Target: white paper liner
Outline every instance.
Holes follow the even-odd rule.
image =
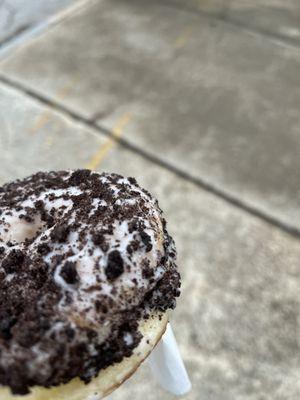
[[[162,338],[148,358],[149,365],[154,376],[163,388],[172,393],[179,396],[185,394],[191,390],[191,384],[181,356],[179,350],[177,343],[170,324],[168,324],[166,331]]]

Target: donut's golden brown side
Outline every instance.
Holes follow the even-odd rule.
[[[141,321],[139,325],[139,330],[143,336],[142,340],[134,350],[132,356],[125,358],[119,363],[111,366],[101,371],[97,377],[92,379],[91,383],[87,384],[76,378],[70,381],[69,383],[48,389],[41,387],[34,387],[30,394],[24,396],[16,395],[12,395],[9,388],[4,387],[0,387],[0,399],[3,400],[98,400],[103,398],[120,386],[123,382],[131,376],[150,353],[161,338],[165,331],[168,320],[168,313],[164,313],[154,312],[148,320]]]

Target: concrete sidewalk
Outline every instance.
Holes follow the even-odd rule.
[[[0,48],[11,41],[23,34],[27,31],[34,28],[38,25],[45,22],[50,17],[68,5],[72,3],[72,0],[54,0],[50,1],[44,0],[35,1],[21,0],[0,0]]]
[[[298,400],[300,396],[299,370],[300,248],[300,189],[299,182],[300,160],[300,37],[299,33],[300,5],[297,1],[280,2],[276,1],[203,1],[87,0],[85,6],[71,12],[60,22],[12,50],[0,62],[0,120],[1,182],[27,175],[37,170],[87,167],[133,175],[158,198],[169,222],[169,228],[177,244],[180,268],[183,276],[183,292],[172,322],[193,383],[193,390],[185,399],[233,400]],[[172,399],[150,377],[145,364],[130,380],[112,395],[111,399]]]

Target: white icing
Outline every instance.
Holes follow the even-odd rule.
[[[157,264],[164,253],[161,217],[161,212],[152,198],[139,187],[130,183],[127,178],[119,178],[117,184],[124,184],[139,194],[137,197],[117,198],[114,203],[123,207],[130,205],[139,207],[142,199],[148,214],[147,218],[142,218],[145,227],[144,231],[150,236],[153,247],[151,251],[147,252],[137,232],[129,232],[128,220],[122,221],[116,220],[113,225],[113,235],[105,235],[110,251],[117,249],[123,258],[125,271],[111,283],[107,278],[105,272],[108,260],[108,253],[103,252],[100,247],[95,245],[90,234],[90,227],[81,222],[77,231],[71,231],[66,243],[52,243],[50,238],[55,226],[69,213],[68,218],[70,223],[77,220],[73,210],[73,200],[64,198],[65,195],[81,195],[83,190],[72,186],[67,189],[45,190],[37,196],[32,195],[18,205],[22,207],[34,207],[34,203],[39,200],[43,201],[47,212],[54,208],[55,212],[56,224],[50,228],[46,228],[40,217],[36,217],[33,222],[29,223],[19,217],[22,212],[11,209],[4,210],[0,227],[0,245],[4,244],[9,240],[15,244],[14,248],[23,248],[24,240],[35,237],[33,243],[29,246],[28,251],[34,254],[39,244],[45,242],[49,244],[51,250],[43,259],[53,269],[54,256],[66,254],[71,248],[74,254],[67,259],[75,264],[80,283],[72,286],[66,282],[61,274],[65,260],[57,265],[54,270],[54,281],[60,287],[63,294],[59,306],[59,312],[73,324],[83,327],[97,328],[99,335],[99,340],[104,341],[109,333],[109,321],[104,321],[100,318],[104,315],[95,308],[96,300],[108,296],[112,301],[108,314],[112,316],[120,311],[129,309],[141,303],[146,293],[153,288],[164,273],[164,269]],[[102,198],[93,198],[89,215],[91,216],[99,206],[108,206],[108,214],[112,208],[112,204],[108,204]],[[143,270],[141,266],[146,260],[154,272],[153,281],[143,277]],[[102,183],[108,184],[115,197],[119,196],[120,189],[109,181],[108,177],[99,174]],[[141,246],[130,257],[126,249],[129,244],[136,239]],[[79,246],[80,241],[79,236],[82,232],[86,240]],[[101,219],[95,229],[101,231],[103,227]],[[73,301],[69,304],[66,297],[71,293]],[[53,195],[58,198],[49,201],[49,195]],[[6,213],[12,211],[12,216]],[[59,325],[53,328],[59,330]],[[128,336],[125,340],[130,341]]]

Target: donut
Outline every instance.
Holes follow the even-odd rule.
[[[164,333],[168,319],[168,310],[175,308],[176,300],[180,293],[180,277],[176,264],[176,252],[174,242],[167,230],[166,223],[158,203],[149,192],[139,186],[134,178],[128,178],[112,173],[98,173],[87,170],[39,172],[24,179],[5,184],[0,190],[0,400],[21,399],[32,400],[99,399],[113,390],[132,374],[151,351]]]

